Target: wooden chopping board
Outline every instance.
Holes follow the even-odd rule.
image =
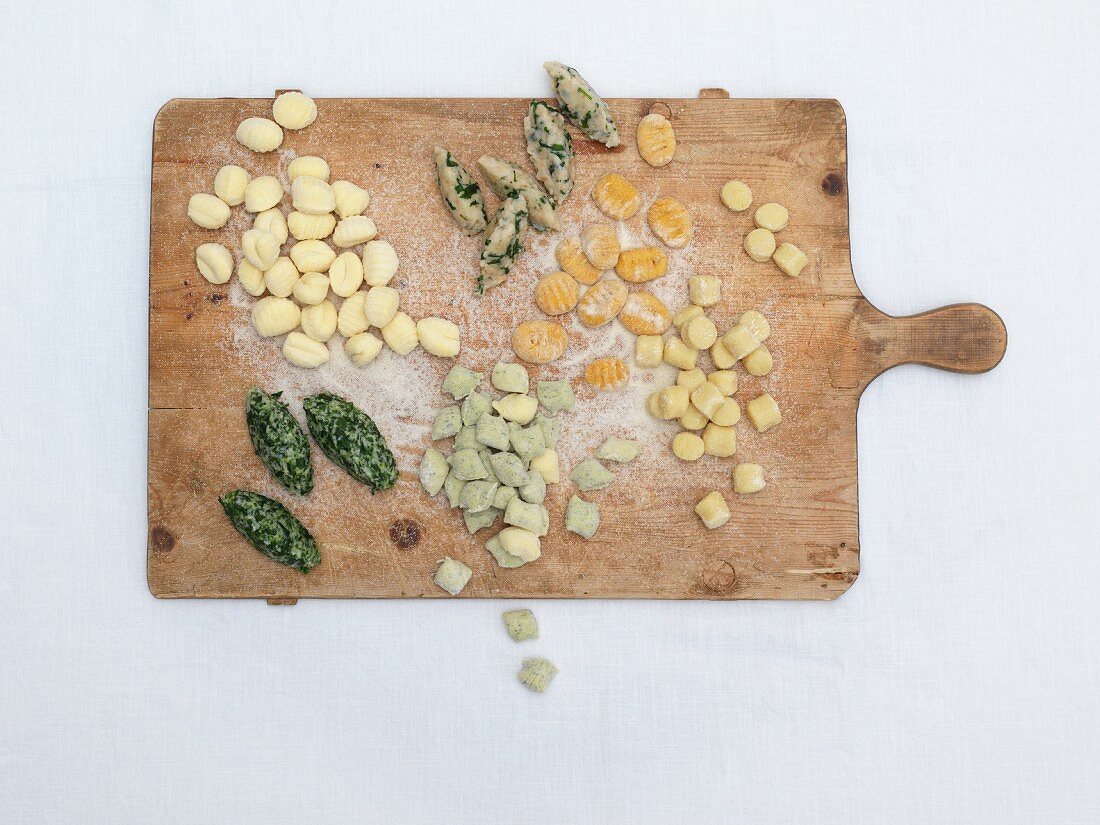
[[[737,100],[714,88],[693,99],[610,99],[624,142],[615,152],[577,137],[577,186],[562,210],[562,232],[532,236],[510,282],[481,299],[470,294],[479,240],[461,237],[440,204],[429,155],[434,143],[446,145],[472,169],[483,152],[525,162],[521,123],[526,99],[319,99],[319,120],[268,155],[251,154],[232,139],[236,125],[247,116],[270,116],[270,99],[171,100],[156,115],[153,144],[150,285],[148,496],[148,582],[155,597],[259,597],[288,604],[300,597],[442,597],[432,580],[436,561],[449,554],[474,568],[462,597],[747,598],[832,599],[850,587],[859,572],[856,413],[861,393],[873,378],[895,365],[914,362],[970,374],[994,368],[1006,351],[1006,329],[997,314],[977,304],[954,305],[908,318],[887,317],[868,303],[855,283],[849,251],[845,118],[839,103],[827,100]],[[331,163],[333,179],[350,179],[374,194],[369,213],[403,259],[398,281],[409,314],[447,316],[464,327],[463,364],[487,372],[501,356],[510,357],[510,332],[518,321],[542,316],[532,302],[532,284],[553,267],[552,246],[599,217],[588,196],[594,182],[612,170],[637,184],[646,202],[670,194],[686,204],[695,222],[695,239],[685,251],[673,251],[663,290],[673,312],[685,303],[687,274],[721,275],[724,300],[709,312],[721,331],[746,309],[761,308],[772,323],[775,370],[761,379],[741,373],[740,403],[769,390],[784,410],[783,424],[760,435],[742,418],[737,458],[680,464],[667,448],[675,428],[634,414],[622,399],[598,398],[580,379],[585,358],[614,353],[632,362],[629,335],[590,333],[572,322],[566,362],[532,370],[532,379],[570,377],[580,399],[563,420],[563,475],[609,434],[643,439],[643,458],[621,469],[613,486],[586,497],[600,502],[603,521],[595,540],[586,542],[562,529],[562,512],[573,490],[566,480],[547,496],[553,524],[540,561],[515,570],[499,569],[482,546],[494,529],[469,537],[458,514],[420,490],[415,471],[434,409],[447,404],[437,388],[450,363],[429,356],[385,357],[351,377],[334,338],[332,363],[309,377],[284,364],[277,341],[260,341],[248,325],[251,301],[235,282],[211,286],[194,269],[194,249],[205,241],[221,241],[239,257],[239,236],[250,224],[240,206],[222,231],[201,230],[186,218],[188,197],[212,189],[213,174],[225,163],[240,163],[253,174],[284,174],[294,154],[319,154]],[[317,483],[310,497],[300,500],[277,487],[253,454],[244,425],[243,397],[251,384],[283,390],[301,419],[300,398],[333,382],[376,419],[403,468],[397,488],[373,497],[314,450]],[[286,502],[313,532],[322,549],[322,562],[306,576],[265,559],[232,530],[216,497],[238,486],[266,493]],[[748,258],[741,245],[753,211],[734,215],[719,202],[718,190],[731,177],[750,183],[756,204],[775,200],[790,208],[791,224],[780,236],[806,251],[811,262],[798,280]],[[672,165],[656,171],[640,160],[634,144],[635,125],[651,110],[670,117],[680,145]],[[704,531],[692,508],[711,489],[722,489],[734,513],[729,525]],[[737,460],[764,464],[769,486],[757,495],[737,496],[729,484]],[[651,242],[643,211],[623,229],[640,243]],[[661,385],[638,371],[632,402]]]

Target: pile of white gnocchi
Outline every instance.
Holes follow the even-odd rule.
[[[281,207],[286,194],[283,182],[270,174],[253,178],[246,169],[236,165],[223,166],[214,177],[212,193],[196,193],[189,199],[188,216],[198,227],[219,230],[230,220],[231,207],[240,206],[253,215],[253,226],[240,237],[237,277],[244,290],[258,299],[252,310],[252,325],[262,337],[286,336],[281,349],[287,360],[298,367],[316,368],[330,360],[328,342],[337,334],[344,338],[344,348],[352,363],[361,367],[375,360],[384,345],[404,356],[419,346],[434,356],[456,357],[461,349],[458,325],[437,316],[415,321],[400,309],[400,293],[389,285],[401,265],[397,254],[389,242],[377,239],[376,222],[363,214],[370,204],[370,194],[349,180],[330,181],[330,165],[319,156],[297,156],[285,169],[293,209],[285,215]],[[283,142],[283,129],[306,129],[318,117],[315,101],[296,91],[278,95],[273,106],[273,119],[247,117],[236,129],[236,140],[258,154],[276,150]],[[222,243],[206,242],[196,249],[196,265],[201,275],[212,284],[225,284],[233,274],[234,256]],[[292,237],[294,241],[284,256],[283,249]]]

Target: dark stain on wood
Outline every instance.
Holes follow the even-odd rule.
[[[828,173],[822,181],[821,186],[823,191],[830,196],[839,196],[844,190],[844,182],[840,175],[836,173]]]
[[[150,546],[154,552],[165,553],[170,552],[175,546],[176,540],[172,532],[162,526],[155,526],[150,533]]]
[[[396,520],[390,525],[389,532],[390,539],[400,550],[408,550],[418,544],[421,538],[421,529],[418,523],[410,519],[401,518]]]

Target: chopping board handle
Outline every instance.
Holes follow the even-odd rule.
[[[911,316],[897,317],[884,314],[864,299],[860,300],[853,315],[848,337],[830,371],[834,386],[863,388],[880,374],[898,365],[914,363],[960,373],[975,374],[989,371],[1001,362],[1007,347],[1007,330],[1001,317],[990,308],[976,303],[954,304]]]

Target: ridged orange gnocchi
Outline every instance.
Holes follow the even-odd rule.
[[[583,229],[581,235],[581,247],[586,258],[598,270],[606,270],[615,266],[620,253],[620,244],[614,227],[608,224],[592,224]]]
[[[624,250],[619,256],[615,269],[621,279],[630,283],[644,283],[663,276],[667,273],[668,261],[666,254],[660,248],[653,246]]]
[[[615,357],[605,357],[592,362],[585,368],[585,378],[588,383],[601,390],[612,390],[620,388],[626,384],[629,379],[629,366],[622,360]]]
[[[616,173],[609,173],[599,180],[592,191],[593,199],[600,210],[610,218],[618,220],[626,220],[634,216],[642,206],[642,198],[637,189],[627,180],[623,176]]]
[[[668,197],[656,199],[649,209],[647,215],[648,224],[655,235],[665,244],[671,248],[682,248],[690,242],[693,236],[693,222],[684,205],[674,198]]]
[[[534,295],[536,304],[545,314],[553,316],[568,313],[576,307],[579,297],[579,287],[577,282],[565,272],[559,271],[544,276],[536,285]]]
[[[577,306],[578,317],[585,326],[594,328],[606,324],[616,317],[622,309],[628,297],[628,288],[623,282],[616,279],[603,279],[588,289],[580,299]]]
[[[662,335],[671,325],[671,316],[669,311],[660,299],[648,292],[638,291],[629,294],[618,316],[620,323],[630,332],[636,335]]]
[[[562,357],[569,342],[565,330],[559,323],[536,320],[519,323],[513,334],[512,342],[513,350],[518,357],[530,363],[541,364],[549,363]]]
[[[561,269],[581,284],[590,285],[599,280],[601,273],[586,257],[579,242],[572,239],[565,239],[559,243],[555,251],[555,259]]]
[[[661,114],[651,113],[642,118],[637,128],[636,137],[639,154],[648,165],[655,167],[661,167],[670,163],[674,156],[677,146],[674,130],[669,120]]]

